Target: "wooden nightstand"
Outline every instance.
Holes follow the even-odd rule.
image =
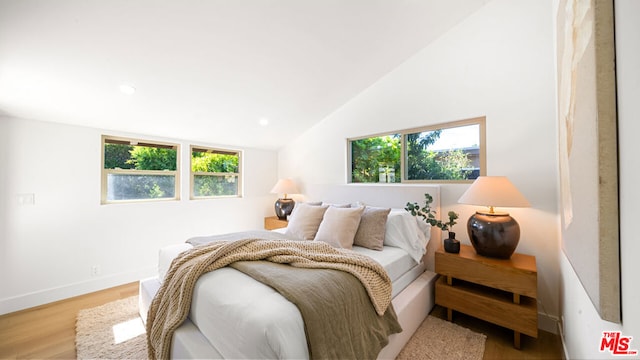
[[[287,227],[289,221],[285,220],[281,220],[276,216],[272,216],[270,217],[265,217],[264,220],[264,227],[266,230],[270,230],[282,228]]]
[[[436,283],[435,303],[447,308],[447,318],[452,321],[453,310],[505,327],[514,331],[514,347],[520,350],[520,333],[537,338],[538,331],[537,320],[537,273],[535,257],[516,253],[508,260],[490,258],[477,255],[473,247],[466,245],[461,245],[460,254],[447,253],[442,249],[437,250],[435,254],[435,271],[442,275]]]

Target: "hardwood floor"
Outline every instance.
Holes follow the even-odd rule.
[[[76,359],[75,340],[75,328],[76,316],[79,310],[98,306],[106,303],[138,294],[138,281],[109,289],[60,301],[0,316],[0,359]]]
[[[0,316],[0,359],[75,359],[75,319],[79,310],[104,304],[108,302],[138,294],[138,283],[135,282],[113,288],[13,313]],[[487,335],[484,359],[562,359],[563,355],[561,342],[559,336],[540,330],[538,339],[522,336],[522,350],[513,349],[513,336],[511,331],[457,312],[453,319],[456,324]],[[446,309],[436,306],[430,314],[446,320]]]

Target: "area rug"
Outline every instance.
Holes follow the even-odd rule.
[[[403,349],[396,359],[400,360],[409,359],[426,359],[469,360],[483,359],[486,339],[486,335],[474,332],[450,322],[429,315],[423,322]]]
[[[76,324],[76,355],[78,359],[147,359],[147,352],[145,328],[138,313],[138,296],[133,296],[128,298],[111,302],[101,306],[82,310],[78,314]]]
[[[134,296],[79,312],[76,325],[76,347],[78,359],[147,359],[146,337],[143,324],[138,314],[138,297]],[[483,358],[486,336],[432,316],[428,316],[396,359],[455,359],[474,360]]]

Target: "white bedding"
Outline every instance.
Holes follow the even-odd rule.
[[[395,297],[392,302],[404,331],[390,336],[390,342],[380,353],[377,359],[394,359],[402,349],[434,306],[434,288],[437,275],[431,271],[427,270]],[[224,358],[195,325],[187,318],[174,334],[172,343],[171,358],[176,359],[220,359]],[[140,315],[144,320],[151,300],[160,286],[159,278],[155,277],[140,281]]]
[[[197,338],[203,339],[211,345],[209,357],[236,358],[290,358],[303,359],[308,358],[307,341],[305,335],[303,320],[297,307],[282,296],[275,290],[232,268],[224,268],[202,275],[195,285],[189,317],[181,328],[185,333],[198,332]],[[373,250],[353,245],[353,251],[371,257],[385,268],[392,282],[392,294],[394,298],[416,279],[425,273],[425,264],[421,262],[431,235],[430,228],[403,210],[392,210],[387,219],[383,251]],[[183,243],[161,249],[159,254],[158,275],[158,284],[163,281],[173,259],[182,252],[191,248],[191,244]],[[141,311],[146,313],[151,294],[140,292],[149,299],[141,299]],[[177,342],[174,336],[174,343],[179,346],[185,345]],[[187,340],[192,339],[192,335],[185,335]],[[285,228],[276,231],[284,234]],[[198,358],[205,353],[195,353]],[[197,348],[207,351],[206,346]]]
[[[189,318],[223,358],[308,358],[308,352],[304,329],[303,320],[297,307],[273,289],[232,268],[224,268],[203,275],[196,283]],[[425,271],[424,264],[417,264],[405,250],[390,246],[385,246],[383,252],[354,246],[354,251],[371,257],[382,265],[387,271],[392,281],[394,296],[401,292],[406,286]],[[159,278],[163,278],[173,258],[181,252],[191,248],[191,244],[180,244],[160,249]]]
[[[191,310],[189,317],[194,324],[224,358],[249,358],[253,359],[264,358],[308,358],[307,345],[302,317],[297,307],[273,289],[232,268],[225,268],[206,274],[199,279],[195,287]]]
[[[434,285],[437,278],[436,274],[428,270],[415,280],[392,301],[400,322],[403,328],[403,333],[391,335],[389,344],[378,354],[378,359],[392,360],[396,357],[428,314],[434,305]],[[222,359],[223,357],[210,343],[193,323],[187,318],[174,334],[172,343],[171,358],[176,359]],[[141,281],[141,301],[146,293],[155,293],[160,284],[156,278]],[[145,308],[143,303],[141,303],[141,310]]]

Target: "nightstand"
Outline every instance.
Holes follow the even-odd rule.
[[[448,320],[452,322],[453,310],[505,327],[514,331],[514,347],[520,350],[520,333],[536,338],[538,333],[537,314],[537,273],[535,257],[527,255],[515,253],[508,259],[497,259],[479,256],[472,247],[467,245],[461,245],[460,254],[447,253],[442,249],[437,250],[435,254],[435,271],[442,276],[436,283],[435,303],[446,308]]]
[[[272,216],[270,217],[265,217],[264,220],[264,228],[267,230],[272,230],[287,227],[289,221],[280,219],[276,216]]]

